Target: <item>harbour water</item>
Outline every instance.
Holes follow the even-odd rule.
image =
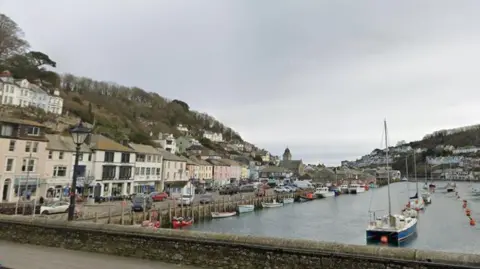
[[[276,237],[305,239],[362,245],[366,245],[365,230],[369,220],[369,210],[386,210],[377,214],[386,215],[388,207],[387,186],[377,189],[372,189],[364,193],[356,195],[344,195],[303,203],[297,203],[286,205],[282,208],[264,209],[234,217],[223,219],[216,219],[199,223],[190,228],[192,230],[236,234]],[[476,221],[480,220],[480,199],[465,195],[470,187],[469,183],[457,183],[457,190],[462,199],[457,199],[454,193],[448,193],[444,190],[437,190],[432,196],[432,204],[428,205],[426,209],[420,213],[418,225],[418,236],[404,246],[412,248],[434,250],[480,254],[480,224],[473,227],[469,225],[469,221],[462,207],[462,200],[467,198],[469,207],[472,211],[472,216]],[[400,213],[401,208],[408,202],[408,196],[415,195],[415,183],[409,183],[410,191],[407,191],[407,182],[399,182],[391,185],[392,209],[393,213]],[[437,186],[444,186],[447,182],[436,182]],[[424,185],[419,183],[420,190]]]

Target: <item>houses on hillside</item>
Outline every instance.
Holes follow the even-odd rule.
[[[23,107],[35,107],[50,113],[58,114],[58,115],[62,114],[63,106],[63,100],[60,96],[60,92],[57,90],[50,90],[43,87],[39,84],[35,84],[25,79],[14,79],[12,75],[9,71],[0,72],[0,104]]]

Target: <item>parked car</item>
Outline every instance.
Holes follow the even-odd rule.
[[[202,204],[209,204],[214,201],[213,195],[210,193],[206,193],[202,195],[201,195],[199,199],[199,203]]]
[[[168,194],[165,192],[154,192],[150,193],[150,196],[154,202],[159,201],[163,201],[167,199],[168,199]]]
[[[140,211],[149,210],[153,207],[153,200],[151,196],[149,196],[137,194],[133,199],[132,202],[132,211],[136,212]]]
[[[53,202],[49,204],[44,205],[40,207],[40,214],[47,215],[61,213],[66,213],[68,212],[69,202],[61,201],[56,201],[58,202]]]
[[[188,206],[192,204],[193,204],[194,196],[192,195],[184,195],[176,198],[175,201],[178,205],[178,206],[185,205],[183,206]]]
[[[253,185],[247,184],[249,185],[244,185],[239,188],[239,191],[242,192],[253,192],[255,191],[255,187]]]
[[[284,187],[278,186],[276,187],[275,187],[274,191],[278,193],[284,193],[289,192],[289,189],[288,189]]]
[[[221,189],[220,188],[219,194],[222,195],[231,195],[239,193],[239,188],[236,186],[232,185],[228,185]]]

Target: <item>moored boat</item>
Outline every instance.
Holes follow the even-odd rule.
[[[352,183],[348,188],[349,193],[352,194],[357,194],[365,192],[365,188],[362,186],[358,184],[354,183]]]
[[[234,216],[238,213],[234,211],[232,212],[211,212],[212,219],[213,218],[225,218]]]
[[[423,194],[422,192],[422,196],[421,194],[423,200],[425,204],[431,204],[432,200],[431,199],[431,194],[428,192],[424,192]]]
[[[370,183],[369,186],[370,189],[378,188],[378,186],[374,183]]]
[[[283,204],[289,204],[294,203],[294,198],[284,198],[282,201]]]
[[[349,190],[348,185],[344,184],[345,185],[341,185],[340,188],[341,193],[348,194],[349,192]]]
[[[372,241],[386,243],[393,243],[398,244],[412,237],[417,231],[417,219],[407,216],[396,214],[392,214],[390,188],[390,174],[388,170],[389,151],[388,150],[388,137],[387,124],[385,119],[384,125],[386,156],[387,177],[388,199],[388,214],[379,218],[376,217],[375,212],[371,212],[371,218],[366,230],[366,235],[367,241]]]
[[[423,210],[425,206],[425,204],[423,199],[420,195],[420,198],[417,192],[413,197],[410,197],[408,205],[411,208],[415,210]]]
[[[454,192],[456,187],[456,184],[452,182],[449,182],[446,187],[447,192]]]
[[[248,204],[244,205],[238,205],[237,208],[239,214],[250,212],[253,212],[255,208],[253,204]]]
[[[172,225],[174,229],[182,228],[185,227],[190,226],[194,223],[194,219],[189,217],[184,218],[182,217],[174,217],[172,221]]]
[[[314,194],[319,198],[326,198],[335,196],[335,192],[331,191],[330,191],[328,187],[321,187],[316,189]]]
[[[283,203],[280,203],[275,200],[274,200],[270,203],[262,203],[262,207],[265,208],[271,208],[282,207],[283,205]]]
[[[472,196],[480,196],[480,188],[472,188],[471,193]]]

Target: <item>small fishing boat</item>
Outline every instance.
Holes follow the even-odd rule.
[[[182,217],[174,217],[172,221],[172,225],[174,229],[182,228],[185,227],[190,226],[194,223],[194,219],[189,217],[184,218]]]
[[[432,200],[431,202],[431,194],[428,192],[424,192],[423,194],[422,192],[422,196],[421,194],[423,200],[425,204],[431,204]]]
[[[402,210],[402,215],[406,217],[415,218],[418,216],[418,211],[415,210],[411,208],[407,207]]]
[[[282,202],[284,204],[289,204],[294,203],[294,198],[284,198]]]
[[[370,183],[369,186],[370,189],[378,188],[377,184],[373,183]]]
[[[348,185],[344,184],[345,185],[341,185],[340,188],[341,193],[343,193],[348,194],[349,192],[349,190]]]
[[[365,188],[362,186],[358,184],[354,183],[352,185],[351,183],[348,189],[348,190],[350,194],[357,194],[365,192]]]
[[[335,196],[335,192],[331,191],[330,192],[328,187],[321,187],[316,189],[314,194],[319,198],[324,198],[333,197]]]
[[[250,212],[253,212],[255,208],[254,205],[250,204],[245,204],[247,205],[238,205],[237,208],[239,214]]]
[[[339,196],[341,194],[341,190],[340,187],[332,186],[328,188],[330,189],[329,190],[333,192],[334,192],[335,196]]]
[[[275,200],[274,200],[270,203],[262,203],[262,207],[265,208],[272,208],[281,207],[285,204],[281,203],[280,203]]]
[[[212,212],[211,214],[212,218],[225,218],[234,216],[238,213],[234,211],[232,212]]]
[[[454,192],[456,187],[456,184],[452,182],[449,182],[446,187],[447,192]]]
[[[472,188],[471,193],[472,196],[480,196],[480,188]]]
[[[420,198],[417,192],[414,196],[410,197],[408,205],[409,205],[409,207],[415,210],[423,210],[425,206],[424,200],[421,196]]]

